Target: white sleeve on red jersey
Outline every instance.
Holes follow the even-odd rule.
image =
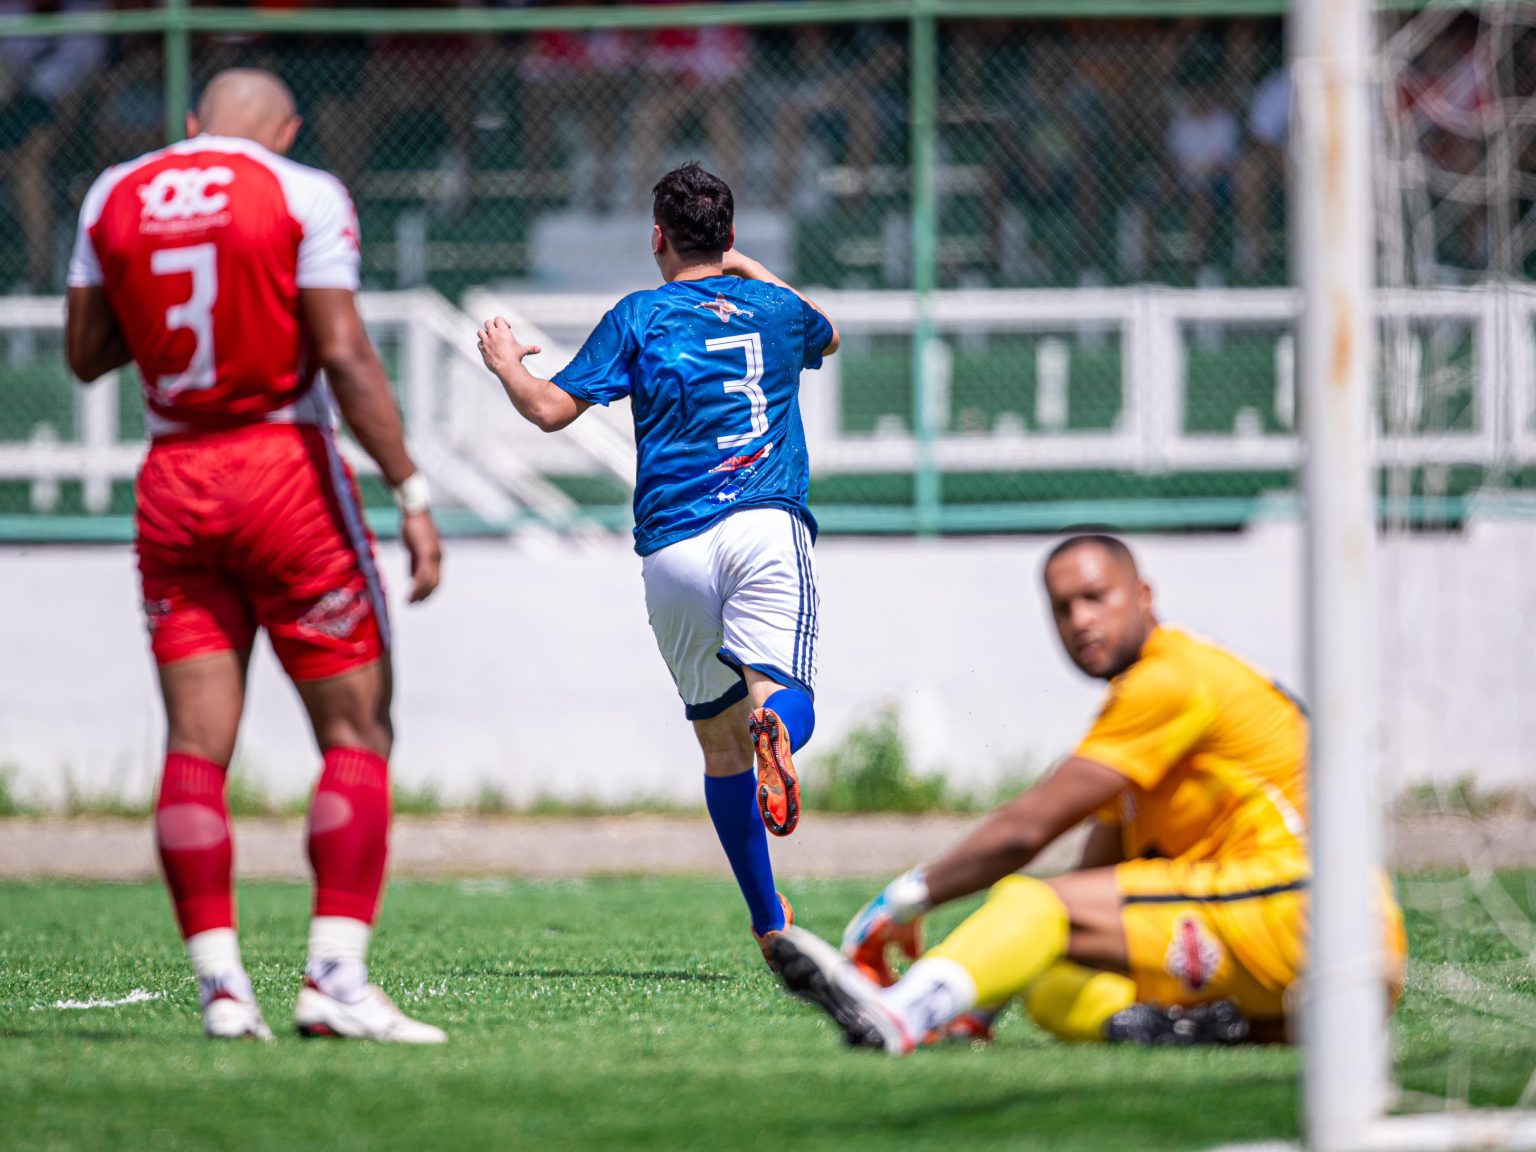
[[[351,199],[341,182],[327,173],[286,160],[276,167],[290,211],[301,227],[302,234],[297,257],[296,283],[299,289],[337,288],[357,291],[360,286],[360,260],[358,226]]]
[[[114,166],[101,173],[87,192],[80,211],[75,240],[68,270],[67,282],[70,287],[98,286],[103,283],[103,273],[89,233],[100,218],[108,196],[122,175],[122,166]]]

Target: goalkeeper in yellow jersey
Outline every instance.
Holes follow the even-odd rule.
[[[833,1016],[851,1043],[899,1053],[996,1012],[1017,996],[1040,1027],[1064,1039],[1180,1043],[1229,1041],[1283,1033],[1287,994],[1304,966],[1308,882],[1306,767],[1308,726],[1302,707],[1270,679],[1222,648],[1157,622],[1150,591],[1125,544],[1112,536],[1080,535],[1060,543],[1045,563],[1044,582],[1062,644],[1081,671],[1110,683],[1104,706],[1081,744],[1050,775],[997,810],[941,859],[896,878],[850,922],[840,950],[794,927],[773,947],[772,960],[789,989]],[[918,955],[918,923],[929,909],[990,887],[986,903],[893,983],[886,956],[893,947]],[[1090,829],[1078,869],[1047,881],[1015,874],[1049,844],[1086,820]],[[1395,995],[1405,949],[1401,914],[1384,879],[1379,900],[1386,995]]]

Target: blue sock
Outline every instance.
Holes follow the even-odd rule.
[[[755,770],[726,777],[705,776],[705,794],[707,807],[719,839],[750,911],[753,931],[759,935],[785,927],[783,912],[776,890],[768,848],[767,833],[757,806],[757,782]]]
[[[791,745],[791,752],[797,752],[810,741],[815,725],[815,716],[812,698],[799,688],[782,687],[766,699],[764,706],[774,711],[788,732]]]

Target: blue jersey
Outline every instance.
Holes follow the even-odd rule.
[[[801,370],[819,368],[834,331],[827,319],[792,292],[773,284],[724,276],[679,281],[626,296],[605,315],[572,362],[553,381],[576,399],[604,405],[631,396],[638,457],[634,506],[636,551],[643,556],[701,532],[714,522],[742,507],[778,506],[796,512],[815,530],[807,505],[809,469],[797,395]]]

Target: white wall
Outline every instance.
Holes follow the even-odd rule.
[[[623,544],[571,546],[450,541],[445,586],[428,606],[397,607],[397,778],[405,785],[431,784],[447,798],[469,798],[489,785],[522,802],[543,793],[568,798],[697,797],[699,765],[689,729],[646,625],[638,561]],[[1045,764],[1067,749],[1093,713],[1101,690],[1068,665],[1051,631],[1037,582],[1047,538],[935,541],[830,539],[818,546],[824,591],[818,733],[802,766],[886,700],[896,703],[918,762],[972,786]],[[1397,540],[1383,552],[1383,730],[1390,785],[1475,772],[1486,785],[1536,784],[1536,587],[1536,524],[1485,523],[1467,535]],[[161,754],[162,725],[137,604],[136,574],[128,547],[5,547],[0,556],[0,763],[21,795],[57,802],[67,789],[139,799],[150,795]],[[1279,522],[1236,536],[1149,537],[1134,541],[1165,617],[1220,640],[1302,690],[1298,526]],[[278,797],[306,790],[318,763],[294,695],[264,647],[259,650],[237,765]],[[381,557],[396,594],[404,584],[402,555],[388,546]]]

